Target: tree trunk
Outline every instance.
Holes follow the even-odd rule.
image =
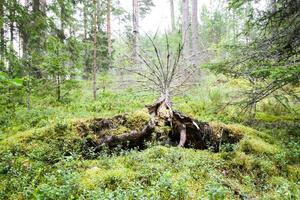
[[[189,57],[190,49],[190,44],[189,29],[190,23],[189,6],[189,0],[183,0],[182,11],[183,15],[182,22],[182,42],[184,46],[183,51],[183,58],[186,59]]]
[[[0,54],[1,58],[2,63],[3,61],[5,49],[5,45],[4,30],[4,20],[0,20],[0,42],[1,48],[0,46],[1,52]],[[4,19],[4,0],[0,0],[0,18],[3,19]],[[1,63],[0,63],[1,65],[3,64]]]
[[[199,53],[199,48],[198,43],[199,45],[198,28],[198,0],[192,0],[192,53],[193,55],[192,62],[194,66],[197,66],[199,62],[198,61],[198,56],[199,58],[198,51]]]
[[[122,16],[118,15],[118,33],[121,34],[121,17]],[[120,9],[121,8],[120,1],[121,0],[117,0],[117,8]]]
[[[87,45],[88,41],[87,36],[87,6],[85,1],[83,4],[84,8],[83,6],[83,15],[84,31],[84,40],[83,38],[84,46],[84,62],[85,64],[84,69],[84,73],[83,77],[84,79],[88,79],[90,76],[90,69],[88,59],[88,50]]]
[[[112,38],[111,27],[111,0],[107,0],[107,36],[108,48],[109,64],[111,68],[112,51],[112,41],[111,36]]]
[[[170,6],[171,20],[172,32],[176,31],[175,30],[175,21],[174,6],[174,1],[172,0],[170,0]]]
[[[132,54],[133,60],[136,64],[138,60],[138,45],[139,29],[139,7],[138,0],[133,0],[133,50]]]
[[[96,99],[96,94],[97,90],[96,81],[97,65],[97,61],[96,63],[97,57],[97,0],[93,0],[94,10],[93,24],[94,26],[94,33],[93,50],[93,97],[95,101]]]
[[[57,87],[57,101],[60,101],[61,99],[61,79],[60,75],[57,75],[56,79]]]
[[[61,42],[63,43],[66,38],[65,37],[65,30],[64,32],[65,26],[65,5],[63,1],[59,1],[60,11],[60,30],[58,31],[58,35],[57,35]]]
[[[10,27],[10,46],[9,50],[12,55],[14,53],[13,49],[14,51],[14,20],[13,22],[14,15],[14,11],[11,11],[11,19],[9,27]],[[9,59],[9,66],[8,73],[10,77],[12,77],[12,73],[13,63],[11,59]]]
[[[28,40],[30,37],[30,43],[28,43],[30,52],[33,51],[38,52],[36,53],[41,54],[42,50],[42,39],[46,36],[43,34],[43,30],[40,26],[40,18],[42,13],[41,9],[42,10],[41,0],[33,0],[32,3],[32,13],[33,11],[32,21],[34,25],[33,29],[34,28],[37,34],[38,35],[33,38],[30,34],[29,32],[28,36]],[[35,74],[36,78],[40,79],[43,76],[42,71],[38,66],[40,66],[39,60],[35,60],[35,62],[30,66],[32,67]],[[28,51],[28,55],[30,54]]]
[[[33,7],[33,12],[39,12],[40,10],[40,0],[33,0],[33,4],[32,7],[33,5],[32,9]]]

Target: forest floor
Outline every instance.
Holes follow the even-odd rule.
[[[173,99],[175,109],[202,121],[208,121],[216,126],[225,124],[229,128],[243,137],[237,144],[222,145],[217,153],[210,149],[200,150],[168,146],[157,142],[149,143],[145,149],[132,148],[128,150],[118,147],[113,151],[104,149],[99,152],[95,152],[85,146],[87,139],[82,137],[77,130],[78,123],[85,123],[96,118],[110,118],[116,115],[127,113],[134,123],[139,123],[143,117],[143,109],[145,105],[153,103],[156,99],[155,93],[143,92],[134,87],[120,89],[114,84],[107,80],[103,80],[102,85],[107,86],[100,89],[97,100],[93,101],[91,97],[90,83],[82,82],[73,82],[65,85],[63,89],[68,92],[62,102],[55,102],[55,95],[46,95],[52,89],[49,84],[40,84],[43,89],[36,88],[32,98],[32,107],[30,111],[26,111],[26,105],[17,107],[15,115],[8,127],[1,129],[0,136],[0,199],[299,199],[300,191],[300,132],[299,105],[292,105],[294,112],[288,112],[282,105],[271,100],[266,100],[259,105],[256,117],[251,119],[236,106],[222,107],[231,99],[233,94],[239,95],[238,90],[242,87],[248,87],[242,80],[228,80],[223,77],[208,76],[204,83]]]

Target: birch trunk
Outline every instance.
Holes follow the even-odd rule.
[[[133,0],[133,49],[132,56],[135,63],[137,63],[138,59],[138,45],[139,29],[139,9],[138,0]]]

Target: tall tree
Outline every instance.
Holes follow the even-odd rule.
[[[172,0],[170,0],[170,7],[171,21],[172,32],[176,31],[175,30],[175,20],[174,5],[174,1]]]
[[[139,4],[138,0],[133,0],[133,49],[132,56],[134,61],[137,62],[138,58],[138,45],[139,29]]]
[[[110,58],[109,63],[111,64],[112,48],[112,41],[111,36],[112,38],[111,27],[111,8],[112,4],[111,0],[107,0],[107,38],[108,50],[109,60]]]
[[[95,101],[96,99],[96,95],[97,89],[96,82],[97,64],[97,0],[93,0],[94,11],[93,24],[94,33],[93,50],[93,97]]]
[[[11,58],[14,53],[13,47],[14,45],[14,28],[15,16],[15,12],[16,2],[17,1],[13,0],[11,1],[10,2],[9,18],[9,22],[10,38],[10,45],[9,49],[11,57],[10,55],[9,57]],[[9,59],[8,71],[8,75],[11,77],[12,75],[13,61],[12,59]]]
[[[199,49],[199,45],[198,22],[198,0],[192,0],[192,26],[191,24],[192,32],[192,56],[193,54],[192,61],[193,65],[197,65],[198,63],[198,59],[199,55],[198,54]]]
[[[182,3],[183,3],[182,6],[182,41],[184,45],[183,50],[183,55],[185,59],[187,58],[190,52],[190,42],[189,31],[190,23],[189,6],[189,0],[183,0]]]
[[[0,43],[1,47],[0,48],[1,52],[0,54],[1,58],[1,62],[3,62],[3,58],[5,49],[5,45],[4,30],[4,0],[1,0],[0,3]]]
[[[88,40],[87,34],[88,36],[88,17],[87,8],[87,4],[84,0],[83,5],[83,22],[84,34],[83,38],[84,46],[84,73],[83,77],[84,79],[88,79],[90,74],[89,75],[90,69],[88,59],[88,48],[87,44]]]

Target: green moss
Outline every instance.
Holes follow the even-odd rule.
[[[300,164],[296,165],[288,165],[287,168],[288,178],[291,180],[295,181],[299,181],[300,179]]]
[[[127,121],[126,124],[127,127],[134,130],[141,130],[150,119],[150,116],[147,109],[143,109],[134,112],[126,116]]]
[[[131,130],[129,128],[122,125],[118,125],[116,128],[112,129],[105,130],[104,133],[106,135],[120,135],[125,133],[129,133]]]
[[[251,154],[262,155],[262,154],[269,155],[273,155],[279,152],[280,150],[277,146],[269,144],[270,143],[265,142],[261,139],[257,137],[247,137],[240,142],[240,150],[248,154],[253,153]]]
[[[166,126],[162,125],[163,126],[156,126],[154,131],[157,133],[161,134],[162,135],[166,135],[171,131],[171,127],[170,126]]]
[[[222,133],[222,130],[225,128],[229,130],[229,135],[235,138],[240,138],[240,140],[243,136],[248,134],[249,132],[250,131],[246,129],[242,126],[236,125],[227,125],[223,123],[219,122],[211,122],[208,124],[212,127],[213,131],[213,133],[217,136],[215,137],[220,137]]]
[[[55,125],[50,127],[38,129],[33,130],[25,132],[21,132],[11,136],[1,141],[0,142],[0,152],[3,154],[13,153],[19,155],[25,155],[33,159],[47,161],[55,162],[55,160],[60,159],[62,155],[65,155],[71,153],[75,153],[80,151],[81,141],[82,141],[78,134],[71,127],[65,126],[62,127],[59,123]]]
[[[117,187],[121,187],[125,188],[129,185],[127,184],[134,179],[135,173],[132,171],[125,168],[116,168],[105,170],[97,167],[93,167],[91,168],[86,170],[83,174],[80,180],[80,186],[84,189],[89,189],[106,188],[112,190],[116,189]]]
[[[300,118],[294,115],[279,115],[281,116],[268,114],[266,113],[258,112],[256,116],[256,119],[264,122],[272,122],[289,121],[294,121],[298,119]]]

